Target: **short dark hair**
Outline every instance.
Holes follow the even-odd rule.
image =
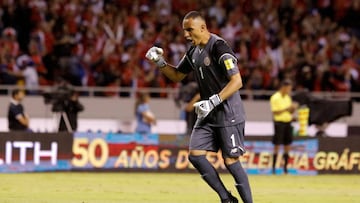
[[[15,97],[18,93],[19,95],[19,92],[25,91],[21,89],[14,89],[12,92],[12,97]]]
[[[189,12],[185,15],[184,19],[191,19],[200,18],[204,20],[205,19],[199,11],[191,11]]]
[[[286,86],[291,86],[293,84],[291,80],[289,79],[284,79],[281,83],[280,87],[281,85],[281,87]]]

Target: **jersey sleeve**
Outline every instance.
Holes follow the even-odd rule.
[[[188,56],[187,55],[186,53],[180,61],[176,68],[177,68],[178,71],[182,73],[187,74],[191,72],[192,70],[192,65],[189,60],[190,60]]]
[[[195,48],[196,47],[191,46],[190,48],[185,54],[177,66],[178,67],[176,67],[179,72],[186,74],[191,73],[189,72],[193,71],[193,65],[191,61],[191,56]]]
[[[280,104],[276,96],[272,96],[270,99],[270,103],[271,111],[273,112],[281,110]]]
[[[137,110],[139,114],[140,113],[141,114],[149,110],[149,106],[147,105],[142,104],[140,105],[139,105]]]
[[[16,108],[15,106],[11,106],[10,108],[10,112],[13,114],[16,119],[20,119],[23,115],[22,108]]]
[[[215,42],[214,47],[214,59],[216,60],[215,62],[223,68],[226,72],[229,77],[240,72],[239,71],[237,64],[237,60],[234,53],[227,43],[226,42],[222,40],[219,40]]]

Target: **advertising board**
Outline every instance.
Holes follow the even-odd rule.
[[[189,137],[184,135],[134,134],[112,133],[85,132],[72,134],[66,133],[0,133],[0,172],[8,173],[17,172],[64,171],[116,171],[191,172],[196,171],[188,160],[188,145]],[[318,174],[347,173],[356,174],[360,172],[360,137],[333,138],[325,137],[318,138],[301,136],[297,136],[294,140],[289,157],[288,173],[294,175],[314,175]],[[272,153],[273,147],[270,136],[247,136],[245,143],[246,153],[241,157],[240,161],[249,174],[272,174]],[[219,172],[227,172],[220,152],[217,153],[209,153],[207,157]],[[283,174],[282,150],[276,159],[276,174]]]

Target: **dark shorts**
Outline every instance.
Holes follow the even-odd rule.
[[[207,125],[195,127],[192,132],[190,140],[189,149],[192,150],[203,150],[216,152],[221,148],[223,157],[238,157],[245,153],[244,142],[244,131],[245,123],[241,123],[233,126],[221,127],[215,127]]]
[[[291,144],[293,140],[293,136],[292,133],[293,129],[290,122],[289,123],[285,122],[274,122],[274,135],[272,141],[273,144],[276,145],[289,145]]]

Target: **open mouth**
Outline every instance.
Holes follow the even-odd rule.
[[[186,38],[186,40],[190,43],[194,44],[194,41],[190,38]]]

